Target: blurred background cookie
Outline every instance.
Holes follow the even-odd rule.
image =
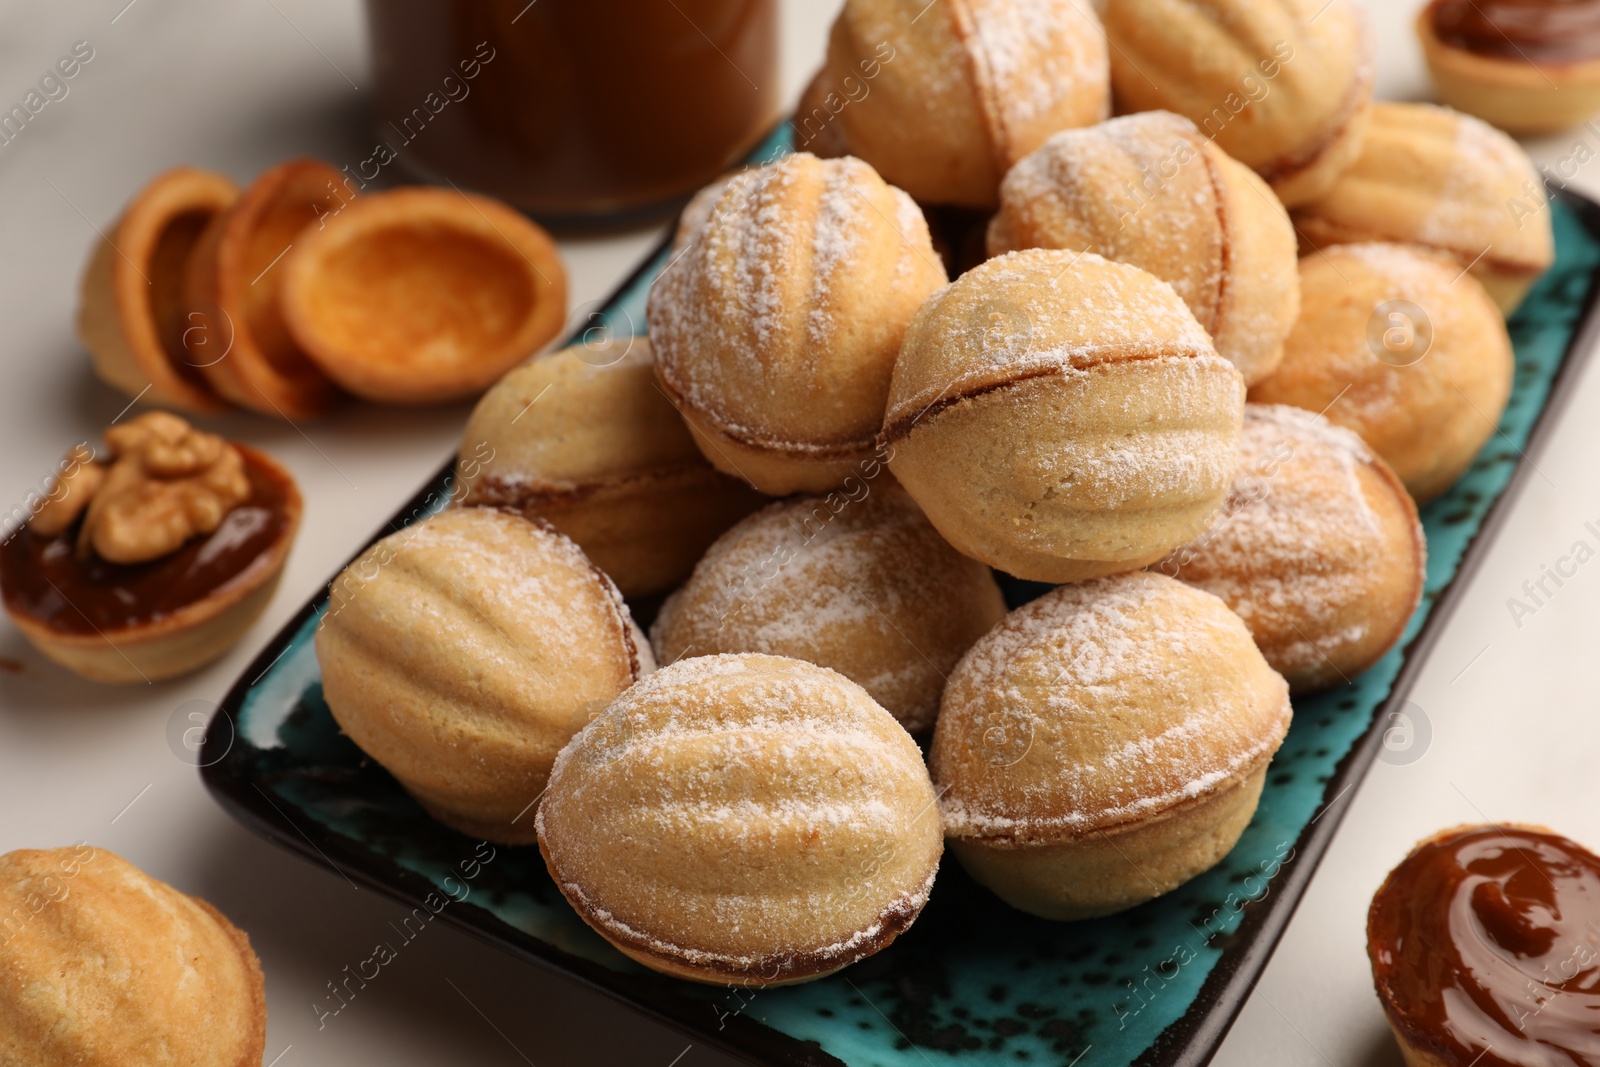
[[[847,0],[829,35],[827,58],[796,114],[796,128],[809,133],[808,120],[817,124],[825,153],[842,150],[866,160],[887,180],[923,202],[993,207],[999,182],[1007,169],[1057,130],[1100,122],[1110,114],[1106,36],[1090,4],[1065,0],[1049,3],[952,0],[929,7],[924,0]],[[843,101],[831,122],[818,122],[818,104],[827,114],[830,95]]]
[[[1374,45],[1364,11],[1355,4],[1327,4],[1320,0],[1224,0],[1202,3],[1191,0],[1106,0],[1101,14],[1111,48],[1111,76],[1119,112],[1166,109],[1188,117],[1223,150],[1265,178],[1285,205],[1292,207],[1322,194],[1359,153],[1372,95]]]
[[[261,967],[246,935],[210,905],[149,876],[110,852],[82,844],[53,850],[17,850],[0,857],[0,914],[6,915],[0,961],[0,1062],[19,1065],[112,1065],[258,1067],[264,1055],[267,1008]]]
[[[1522,148],[1511,138],[1475,118],[1430,104],[1375,103],[1361,154],[1322,197],[1297,207],[1293,215],[1306,254],[1339,243],[1386,241],[1416,244],[1447,254],[1479,280],[1505,314],[1511,314],[1554,258],[1552,226],[1542,180]]]
[[[1152,111],[1118,118],[1098,125],[1059,133],[1007,172],[1001,188],[1001,210],[988,225],[988,255],[1032,247],[1087,251],[1139,267],[1172,285],[1210,336],[1219,354],[1237,366],[1248,385],[1269,374],[1281,358],[1282,344],[1299,311],[1295,236],[1284,208],[1260,179],[1202,135],[1190,121],[1167,111]]]

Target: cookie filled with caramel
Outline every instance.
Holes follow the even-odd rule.
[[[1389,874],[1372,901],[1368,919],[1368,952],[1378,994],[1408,1067],[1509,1067],[1526,1064],[1600,1064],[1600,858],[1574,841],[1541,828],[1517,825],[1479,825],[1452,828],[1423,841]]]
[[[151,681],[187,673],[223,655],[242,635],[271,598],[299,525],[302,499],[290,474],[264,453],[199,430],[174,414],[153,411],[105,431],[103,455],[80,444],[68,454],[49,493],[38,501],[27,523],[0,545],[0,589],[7,614],[44,656],[86,677],[109,682]]]
[[[1579,123],[1600,110],[1600,3],[1595,0],[1433,0],[1420,8],[1415,29],[1436,88],[1442,101],[1512,132],[1531,134],[1552,132]]]

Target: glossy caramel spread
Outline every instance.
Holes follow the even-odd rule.
[[[1483,826],[1452,831],[1420,846],[1389,875],[1372,902],[1368,923],[1368,947],[1378,992],[1399,1035],[1454,1067],[1565,1067],[1600,1064],[1600,858],[1565,837],[1519,827]]]
[[[1431,10],[1435,35],[1444,43],[1479,55],[1549,64],[1576,62],[1600,57],[1600,0],[1436,0]]]
[[[25,526],[0,547],[0,587],[7,611],[34,619],[58,632],[74,634],[108,633],[156,621],[225,588],[248,573],[282,535],[290,519],[287,507],[288,490],[279,476],[247,449],[240,448],[251,487],[250,497],[229,512],[214,533],[190,539],[175,552],[143,564],[112,564],[91,552],[81,557],[75,550],[79,524],[56,536],[43,538]]]

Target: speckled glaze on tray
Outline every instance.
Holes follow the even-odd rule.
[[[1400,760],[1422,725],[1406,718],[1405,694],[1519,472],[1519,462],[1592,335],[1595,274],[1600,267],[1600,206],[1570,196],[1553,204],[1558,259],[1511,323],[1517,358],[1514,392],[1498,432],[1457,487],[1423,511],[1429,549],[1426,594],[1401,646],[1350,684],[1296,703],[1294,724],[1268,775],[1259,810],[1238,845],[1220,866],[1164,897],[1110,919],[1053,924],[1014,911],[973,883],[947,858],[922,919],[890,949],[835,976],[805,985],[757,991],[718,990],[658,976],[624,959],[579,920],[555,889],[535,848],[488,850],[430,820],[391,778],[340,735],[324,703],[311,638],[327,600],[318,596],[271,642],[227,697],[208,733],[201,772],[215,797],[240,820],[286,848],[409,902],[450,898],[440,916],[685,1031],[696,1041],[761,1064],[926,1067],[930,1064],[1195,1065],[1207,1063],[1273,949],[1365,769],[1388,743]],[[667,260],[664,248],[620,288],[602,314],[614,330],[641,329],[648,282]],[[449,500],[448,465],[374,540]],[[1010,603],[1021,603],[1047,587],[1005,580]],[[647,619],[654,605],[635,607]]]

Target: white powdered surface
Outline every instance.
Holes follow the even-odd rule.
[[[1243,650],[1258,657],[1241,623],[1215,598],[1154,574],[1137,572],[1060,587],[1016,611],[970,650],[952,677],[938,731],[964,737],[957,781],[942,761],[946,737],[936,739],[935,756],[942,782],[952,785],[942,801],[948,832],[965,837],[1070,835],[1121,823],[1199,797],[1244,773],[1278,745],[1288,723],[1288,703],[1270,687],[1241,685],[1267,668],[1239,661]],[[996,728],[1031,738],[1025,753],[1014,759],[987,760],[983,747]]]
[[[1431,212],[1418,223],[1417,239],[1426,244],[1467,251],[1474,256],[1495,237],[1495,230],[1507,228],[1494,223],[1509,223],[1512,218],[1504,201],[1507,175],[1531,178],[1536,189],[1543,188],[1522,149],[1506,134],[1470,115],[1454,114],[1457,124],[1454,161],[1448,168]],[[1504,248],[1498,254],[1507,255],[1512,249]],[[1492,248],[1486,255],[1496,256]],[[1526,198],[1526,190],[1517,194]]]
[[[1102,92],[1109,75],[1103,31],[1089,15],[1074,6],[1073,0],[1011,0],[1005,3],[981,3],[972,5],[974,59],[985,67],[1010,123],[1021,125],[1047,118],[1063,102],[1091,92]]]
[[[887,924],[905,925],[926,900],[938,854],[937,808],[919,756],[908,736],[853,683],[830,670],[772,657],[723,655],[678,661],[633,686],[571,741],[557,757],[548,792],[535,818],[566,895],[615,935],[678,959],[735,966],[844,958],[869,948]]]
[[[1178,561],[1193,553],[1200,573],[1183,578],[1225,600],[1252,628],[1289,629],[1298,638],[1277,652],[1278,667],[1294,674],[1312,671],[1369,634],[1360,603],[1383,560],[1383,531],[1368,502],[1357,472],[1372,459],[1360,437],[1315,414],[1285,405],[1247,405],[1238,475],[1219,517],[1201,538],[1173,555]]]

